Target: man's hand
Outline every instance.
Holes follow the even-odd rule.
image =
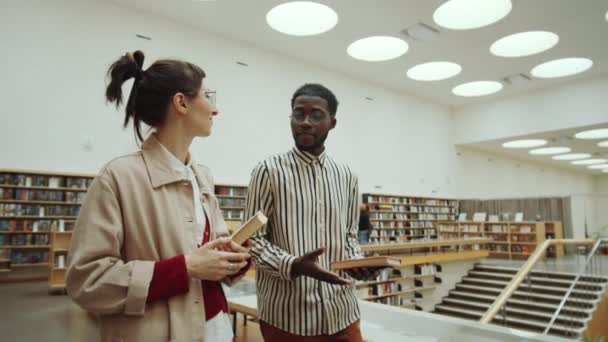
[[[353,280],[342,278],[338,274],[329,271],[320,266],[318,262],[318,257],[324,253],[325,249],[326,248],[322,247],[296,258],[292,266],[292,276],[295,277],[304,275],[329,283],[341,285],[353,285]]]

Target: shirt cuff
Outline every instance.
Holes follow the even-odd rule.
[[[162,260],[155,262],[153,274],[148,293],[147,302],[152,302],[158,300],[167,299],[179,295],[187,293],[189,290],[189,277],[186,266],[184,255],[179,255],[172,258]]]
[[[279,274],[282,279],[287,280],[291,280],[293,279],[292,274],[292,267],[296,257],[291,255],[285,255],[281,260],[279,264]]]

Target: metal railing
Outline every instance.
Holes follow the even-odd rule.
[[[522,325],[544,334],[554,334],[569,338],[579,338],[587,329],[597,305],[605,298],[605,290],[608,285],[608,273],[604,265],[608,266],[608,238],[594,240],[572,240],[568,239],[546,240],[537,248],[509,282],[479,321],[486,324],[492,322],[516,327]],[[558,248],[569,249],[567,255],[561,258],[561,253],[557,253]],[[545,259],[548,250],[554,258]]]
[[[557,309],[553,315],[549,323],[543,333],[548,334],[553,327],[560,314],[564,309],[567,302],[572,303],[574,307],[585,305],[584,299],[593,300],[593,295],[596,291],[595,290],[601,285],[593,286],[593,277],[588,276],[600,276],[605,275],[602,267],[604,258],[596,254],[602,246],[608,244],[608,239],[598,239],[593,246],[579,272],[563,297]],[[582,298],[573,295],[575,288],[584,296]],[[565,319],[567,323],[572,320]],[[585,282],[580,280],[585,278]],[[573,332],[573,328],[570,332]],[[567,324],[567,326],[572,326]]]
[[[505,311],[507,301],[521,285],[523,281],[527,279],[534,267],[546,254],[548,247],[562,245],[566,246],[570,245],[577,246],[587,246],[595,244],[593,240],[556,239],[549,239],[551,240],[546,240],[539,246],[536,249],[510,281],[480,320],[480,322],[486,324],[490,323],[501,310]]]

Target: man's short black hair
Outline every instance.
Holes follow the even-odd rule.
[[[291,100],[292,109],[296,98],[300,96],[313,96],[322,98],[326,100],[328,104],[328,108],[331,115],[335,116],[337,111],[338,103],[337,99],[333,92],[324,86],[320,84],[314,83],[305,84],[296,90]]]

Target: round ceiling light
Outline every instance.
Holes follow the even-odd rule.
[[[335,27],[338,21],[338,15],[334,10],[326,5],[314,2],[306,1],[294,1],[278,5],[271,9],[266,15],[267,24],[273,29],[284,34],[295,36],[308,36],[317,35],[328,31]]]
[[[583,153],[573,153],[571,154],[566,154],[554,156],[551,158],[554,160],[570,161],[575,160],[586,159],[591,157],[591,154]]]
[[[530,149],[529,154],[534,155],[552,155],[566,153],[571,152],[571,149],[567,147],[545,147],[547,148],[542,148],[531,150]]]
[[[608,139],[607,141],[603,141],[598,143],[597,146],[600,147],[607,147],[608,149]]]
[[[468,97],[474,97],[490,95],[500,91],[503,87],[502,83],[494,81],[477,81],[461,84],[453,88],[452,91],[455,95],[459,96]]]
[[[457,75],[461,72],[462,68],[459,64],[454,63],[450,62],[441,61],[437,62],[431,62],[427,63],[419,64],[411,68],[407,72],[407,76],[411,79],[419,81],[435,81],[444,80],[453,77]]]
[[[608,138],[608,128],[603,128],[601,129],[597,129],[589,130],[581,132],[575,134],[575,138],[585,140],[601,139]]]
[[[599,170],[608,169],[608,164],[598,164],[594,165],[588,166],[589,169]]]
[[[448,29],[459,30],[475,29],[490,25],[495,23],[507,16],[512,11],[512,4],[511,0],[449,0],[437,8],[433,15],[433,19],[438,25]]]
[[[346,52],[353,58],[364,61],[373,62],[386,61],[400,57],[408,51],[409,47],[408,43],[401,39],[395,37],[385,36],[374,36],[357,40],[349,45]]]
[[[581,160],[573,161],[572,164],[577,165],[588,165],[603,164],[608,162],[608,160],[604,159],[583,159],[585,160]]]
[[[526,139],[522,140],[518,140],[506,142],[502,144],[502,147],[507,148],[515,149],[528,148],[539,147],[547,144],[547,141],[542,139]]]
[[[559,36],[555,33],[544,31],[530,31],[513,34],[502,38],[493,43],[490,48],[490,52],[495,55],[501,57],[519,57],[528,56],[540,53],[550,49],[556,45],[559,40]]]
[[[587,58],[563,58],[550,61],[537,65],[531,70],[531,74],[535,77],[540,78],[554,78],[570,76],[584,72],[591,68],[593,65],[593,61]]]

